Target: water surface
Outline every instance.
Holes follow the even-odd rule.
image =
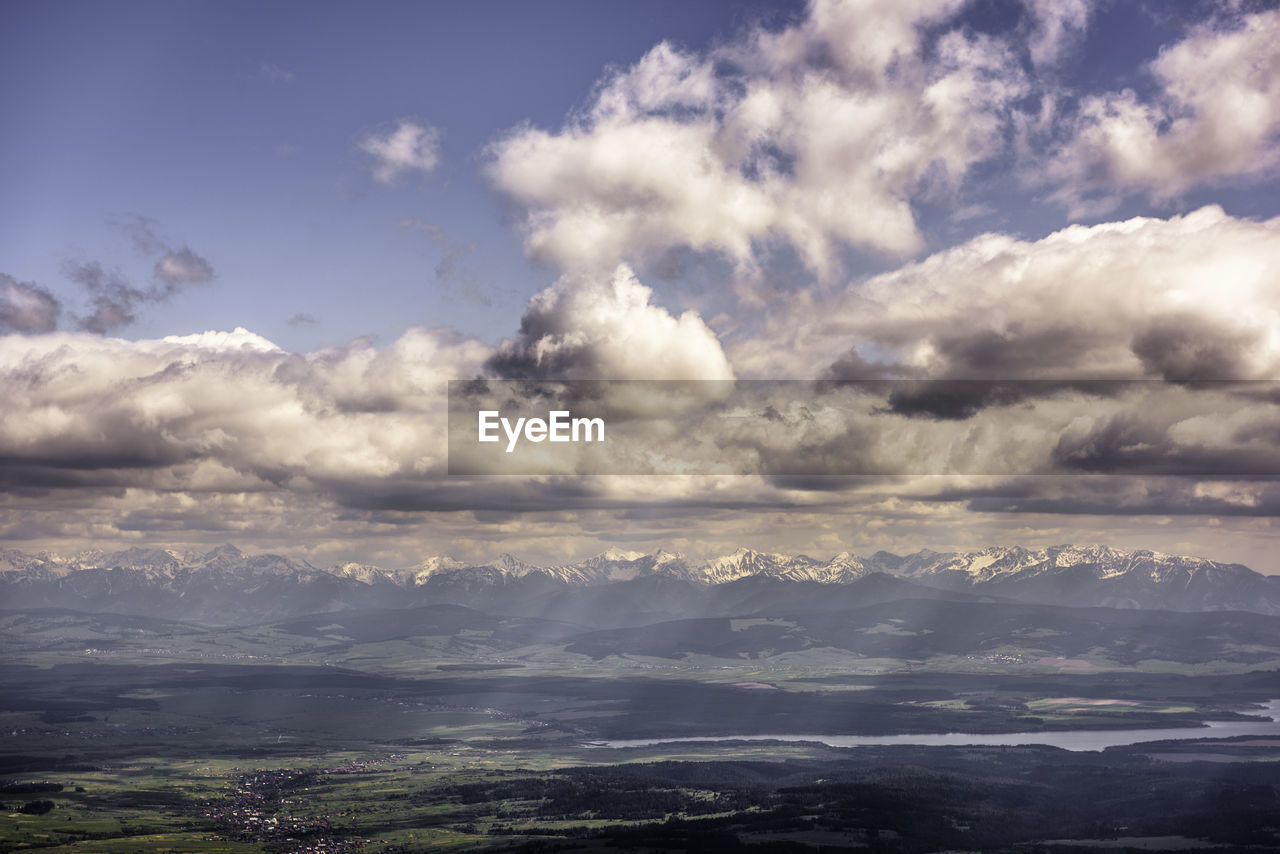
[[[805,734],[770,734],[605,740],[585,743],[589,747],[612,748],[646,747],[661,744],[695,742],[754,741],[817,742],[834,747],[903,745],[922,746],[1011,746],[1046,745],[1073,751],[1099,751],[1109,747],[1124,746],[1152,741],[1222,738],[1249,735],[1280,736],[1280,699],[1268,701],[1257,714],[1269,716],[1269,720],[1247,721],[1206,721],[1204,727],[1155,728],[1112,730],[1072,730],[974,734],[968,733],[912,734],[870,736]]]

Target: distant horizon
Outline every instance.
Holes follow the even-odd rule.
[[[306,559],[300,559],[321,573],[348,565],[370,566],[394,572],[421,569],[432,560],[452,560],[461,568],[491,566],[508,557],[537,569],[576,567],[600,558],[608,558],[611,552],[635,554],[635,558],[613,558],[623,562],[635,561],[665,553],[677,559],[697,564],[707,564],[745,552],[771,557],[810,560],[819,565],[830,564],[843,555],[859,560],[883,553],[899,558],[925,554],[966,556],[985,552],[1023,550],[1033,553],[1062,549],[1104,549],[1128,555],[1148,554],[1157,557],[1199,560],[1225,565],[1242,565],[1261,575],[1280,576],[1280,571],[1273,573],[1235,561],[1222,560],[1210,555],[1173,553],[1151,548],[1122,548],[1102,543],[1055,543],[1042,546],[1028,546],[1023,544],[993,545],[963,549],[937,549],[926,546],[910,551],[879,550],[866,553],[840,551],[824,559],[805,552],[781,552],[741,545],[732,551],[710,554],[688,554],[661,546],[645,551],[612,546],[604,551],[568,561],[544,562],[539,559],[527,559],[513,552],[505,551],[487,558],[459,558],[446,553],[426,553],[417,563],[390,565],[369,564],[359,561],[341,561],[317,565]],[[29,551],[14,547],[0,547],[0,551],[16,551],[28,556],[48,555],[64,559],[71,559],[90,554],[114,555],[130,551],[158,551],[187,556],[205,556],[229,548],[246,557],[279,557],[289,560],[301,560],[282,550],[245,550],[230,541],[204,548],[197,546],[182,548],[170,545],[133,545],[118,549],[89,549],[73,553],[44,550]]]

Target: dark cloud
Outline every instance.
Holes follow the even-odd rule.
[[[300,312],[288,319],[288,325],[292,327],[299,327],[315,325],[318,321],[312,314],[305,312]]]
[[[83,467],[84,460],[69,460],[80,466],[64,466],[59,459],[52,466],[0,454],[0,489],[7,494],[42,494],[50,490],[90,490],[96,493],[104,491],[114,494],[122,494],[126,488],[140,486],[139,476],[121,470],[88,468]]]
[[[572,376],[575,368],[584,364],[589,365],[595,362],[594,347],[586,344],[570,347],[562,347],[552,352],[540,353],[535,345],[547,328],[541,317],[530,318],[527,314],[521,323],[518,341],[509,343],[499,349],[489,361],[487,367],[500,377],[520,380]]]
[[[147,293],[132,286],[120,272],[106,270],[99,262],[67,262],[64,266],[64,274],[74,282],[82,286],[90,294],[93,313],[76,318],[81,329],[99,334],[104,334],[118,327],[127,325],[135,319],[135,305],[145,300]]]
[[[1049,399],[1064,393],[1073,393],[1097,398],[1115,397],[1139,381],[1109,380],[1060,381],[1056,380],[1006,380],[932,379],[888,383],[887,411],[910,417],[921,417],[936,420],[967,420],[992,407],[1007,407],[1031,401]]]
[[[940,420],[962,420],[970,418],[987,407],[1009,405],[1030,397],[1028,386],[1024,383],[1001,383],[985,381],[963,381],[936,380],[894,385],[888,397],[888,411],[914,417],[920,416]]]
[[[0,332],[42,333],[51,331],[56,327],[61,308],[60,302],[51,294],[33,283],[22,283],[5,274],[0,274]]]
[[[1127,412],[1110,418],[1082,435],[1063,436],[1052,451],[1053,467],[1066,471],[1111,473],[1223,476],[1280,475],[1280,447],[1273,432],[1264,443],[1249,440],[1259,438],[1256,424],[1228,435],[1231,444],[1213,444],[1180,438],[1173,433],[1179,425],[1157,415]]]
[[[1250,353],[1261,342],[1259,331],[1233,328],[1190,313],[1157,318],[1133,339],[1132,349],[1148,372],[1175,381],[1227,380],[1248,378],[1250,374]]]
[[[926,502],[964,502],[968,509],[975,512],[1114,516],[1209,516],[1270,518],[1280,515],[1280,479],[1274,476],[1241,478],[1229,480],[1185,477],[1144,477],[1094,475],[1070,477],[1019,477],[986,484],[919,493],[913,497]]]
[[[157,235],[157,222],[153,219],[136,214],[130,214],[120,219],[109,219],[109,224],[121,230],[132,242],[136,251],[140,254],[146,256],[155,256],[164,254],[170,251],[168,244]]]
[[[843,380],[858,381],[888,379],[905,375],[910,376],[919,372],[902,365],[892,364],[879,361],[871,362],[863,358],[855,346],[829,365],[821,374],[821,379],[841,381]]]
[[[216,274],[210,262],[186,246],[175,249],[157,233],[155,221],[137,214],[109,222],[128,236],[139,254],[155,258],[152,285],[145,288],[136,287],[119,270],[107,270],[97,261],[70,261],[64,264],[64,274],[89,292],[92,309],[91,314],[76,317],[79,327],[84,330],[101,334],[132,323],[142,306],[164,302],[188,286],[206,284],[214,279]]]
[[[945,329],[915,330],[934,337],[936,360],[928,373],[918,367],[864,359],[855,346],[821,372],[823,378],[841,387],[862,383],[872,388],[878,380],[888,392],[888,411],[907,416],[943,420],[966,420],[991,406],[1008,406],[1073,389],[1093,394],[1110,394],[1107,382],[1029,379],[1021,379],[1056,367],[1078,363],[1093,343],[1088,332],[1065,325],[1029,331],[1025,334],[978,329],[966,332]],[[898,347],[910,342],[905,338],[891,342]]]
[[[169,251],[155,263],[153,276],[163,286],[166,296],[185,286],[196,284],[205,284],[213,280],[215,273],[211,263],[185,246],[176,251]]]
[[[952,376],[980,378],[1001,378],[1034,375],[1041,370],[1075,364],[1106,337],[1080,325],[1059,322],[1037,326],[1014,324],[1003,330],[940,327],[932,331],[935,336],[935,347],[942,363],[941,370]]]
[[[401,478],[349,479],[324,484],[339,505],[355,510],[374,510],[408,512],[454,512],[465,511],[503,514],[503,518],[515,518],[524,514],[557,510],[583,510],[611,506],[607,491],[582,478],[552,478],[540,481],[525,479],[506,483],[499,490],[487,479],[442,481],[417,477]]]
[[[107,296],[96,297],[93,303],[94,310],[92,314],[78,318],[79,326],[83,330],[100,334],[105,334],[114,329],[128,325],[134,321],[135,315],[132,309],[132,301],[123,301],[119,299]]]
[[[793,491],[819,493],[831,493],[848,492],[866,484],[868,479],[860,475],[818,474],[801,474],[771,475],[766,478],[767,482],[779,489]],[[876,476],[875,481],[881,485],[896,479],[890,476]]]

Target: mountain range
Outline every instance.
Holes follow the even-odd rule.
[[[646,553],[613,549],[573,565],[537,566],[507,554],[480,565],[435,556],[402,570],[348,562],[326,568],[275,554],[248,555],[228,544],[203,553],[139,547],[116,552],[86,551],[71,557],[0,549],[0,602],[6,608],[60,607],[86,611],[143,614],[224,625],[349,609],[455,603],[513,614],[570,615],[581,622],[595,610],[607,609],[612,625],[747,606],[742,600],[861,600],[867,596],[894,599],[942,599],[1181,611],[1243,611],[1280,616],[1280,577],[1262,575],[1243,565],[1143,550],[1125,551],[1104,546],[998,547],[960,553],[925,550],[904,556],[881,551],[864,558],[844,552],[826,560],[743,549],[701,562],[667,550]]]

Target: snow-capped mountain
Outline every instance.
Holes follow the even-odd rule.
[[[124,610],[209,620],[224,611],[257,616],[451,601],[465,604],[497,598],[515,604],[531,596],[553,596],[562,591],[630,584],[640,597],[660,588],[671,596],[672,584],[703,590],[749,581],[845,585],[878,573],[942,591],[1036,603],[1193,611],[1236,610],[1280,615],[1280,577],[1266,577],[1244,566],[1144,550],[1126,551],[1105,546],[995,547],[960,554],[925,550],[903,556],[881,551],[864,558],[844,552],[827,560],[744,549],[699,562],[666,550],[645,553],[614,548],[572,565],[537,566],[505,553],[486,563],[469,563],[446,557],[430,557],[411,567],[393,569],[348,562],[320,570],[309,563],[274,554],[248,555],[227,544],[203,553],[136,547],[112,553],[90,551],[69,557],[0,549],[0,601],[7,607],[67,607],[86,610]]]
[[[1280,577],[1265,577],[1240,564],[1225,564],[1202,558],[1172,555],[1148,550],[1124,551],[1104,546],[1061,545],[1040,549],[1006,547],[959,554],[920,553],[904,559],[893,572],[900,577],[949,589],[975,589],[1020,600],[1075,605],[1093,605],[1180,610],[1241,610],[1280,614]]]
[[[844,552],[825,562],[816,560],[806,555],[791,556],[774,553],[764,553],[741,547],[732,554],[710,560],[696,570],[690,577],[708,584],[721,584],[741,578],[757,576],[794,581],[811,581],[823,583],[844,583],[863,576],[868,572],[862,561]]]

